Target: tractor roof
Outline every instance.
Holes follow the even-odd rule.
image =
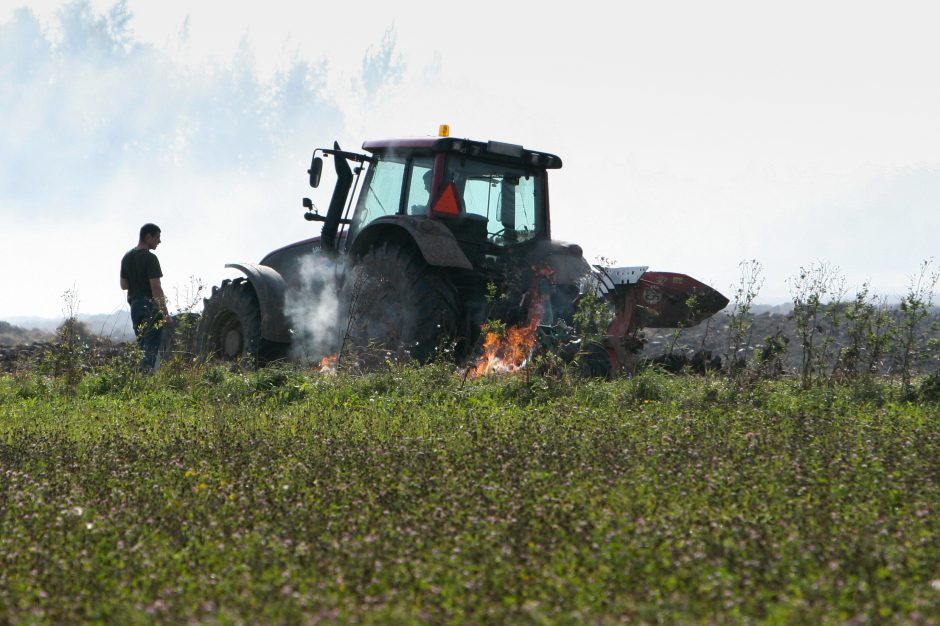
[[[410,138],[371,140],[364,142],[362,148],[373,153],[383,153],[395,151],[408,151],[415,150],[435,152],[449,152],[481,158],[488,158],[517,163],[522,166],[556,169],[562,166],[562,160],[556,155],[527,149],[520,145],[491,141],[484,142],[452,137],[420,137]]]

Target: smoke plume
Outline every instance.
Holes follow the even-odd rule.
[[[276,72],[259,71],[248,39],[231,58],[191,65],[173,51],[186,49],[189,37],[185,24],[176,39],[159,48],[134,36],[134,17],[125,0],[102,12],[87,0],[75,0],[62,6],[48,25],[29,7],[18,8],[0,27],[0,211],[3,232],[25,235],[4,238],[0,260],[4,266],[35,257],[37,242],[64,255],[60,261],[34,264],[28,273],[11,273],[1,280],[5,291],[21,297],[0,302],[0,315],[56,315],[61,308],[60,293],[74,287],[90,311],[118,311],[127,306],[117,284],[117,262],[136,241],[139,226],[150,221],[162,226],[164,243],[159,250],[166,292],[196,276],[209,286],[232,274],[223,267],[228,262],[255,261],[272,249],[316,234],[302,218],[301,196],[308,192],[305,173],[312,149],[344,136],[346,118],[328,87],[327,60],[288,55]],[[390,32],[375,49],[369,48],[352,83],[365,99],[383,83],[394,84],[403,66]]]
[[[343,267],[341,263],[315,252],[300,257],[298,272],[299,284],[288,291],[286,298],[286,313],[292,325],[293,334],[291,350],[292,358],[302,362],[319,363],[323,358],[340,352],[345,325],[339,290]]]

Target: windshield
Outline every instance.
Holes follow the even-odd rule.
[[[353,219],[353,231],[358,230],[366,224],[381,216],[398,214],[399,210],[404,173],[406,168],[406,161],[402,159],[388,159],[375,162],[373,166],[368,187],[361,196],[358,207]]]
[[[458,196],[462,198],[462,203],[466,216],[479,216],[475,219],[485,219],[487,236],[490,242],[502,246],[512,245],[533,239],[543,228],[543,172],[527,172],[523,169],[496,163],[489,163],[458,158],[450,158],[445,176],[445,183],[453,182]]]

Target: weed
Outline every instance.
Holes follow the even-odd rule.
[[[797,275],[788,279],[794,308],[792,315],[795,321],[801,352],[801,359],[799,373],[801,384],[804,389],[808,388],[821,373],[827,371],[826,360],[831,344],[831,334],[827,334],[821,323],[826,315],[826,303],[836,303],[843,290],[844,280],[838,275],[838,269],[825,263],[812,263],[807,266],[801,267]]]
[[[746,369],[750,348],[753,319],[752,311],[755,300],[758,296],[764,282],[763,267],[759,261],[753,259],[739,262],[740,277],[737,285],[732,286],[733,292],[732,304],[729,314],[729,326],[726,359],[732,373],[741,374]]]
[[[85,326],[77,318],[80,300],[75,289],[70,289],[63,292],[64,312],[65,320],[56,330],[57,344],[51,356],[53,372],[56,376],[61,378],[69,389],[75,389],[81,380],[84,373],[84,362],[88,347],[88,340],[91,334]]]
[[[918,387],[917,394],[917,398],[925,402],[940,403],[940,373],[934,373],[922,379]]]
[[[907,293],[902,297],[900,305],[900,317],[897,328],[895,350],[895,363],[901,379],[903,392],[907,395],[912,395],[912,380],[915,368],[926,357],[928,344],[923,325],[930,312],[937,284],[940,279],[940,269],[932,269],[933,259],[922,261],[919,269],[910,279]]]
[[[880,315],[886,313],[886,306],[877,302],[870,289],[870,284],[866,281],[856,293],[853,299],[845,305],[844,315],[846,326],[846,343],[839,352],[833,370],[833,376],[838,379],[853,379],[860,375],[872,375],[880,363],[881,356],[888,344],[883,340],[886,336],[880,323]],[[891,321],[886,315],[885,321]]]

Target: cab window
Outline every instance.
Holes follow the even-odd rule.
[[[366,224],[379,217],[397,214],[400,206],[406,161],[388,158],[374,162],[368,189],[363,194],[353,220],[353,229],[357,230]]]
[[[433,163],[433,157],[415,157],[413,161],[409,181],[409,189],[406,207],[409,215],[418,215],[423,216],[427,214],[429,202]]]
[[[512,245],[533,239],[542,228],[542,174],[529,172],[510,166],[458,159],[450,159],[446,176],[447,182],[453,182],[457,193],[462,199],[465,214],[485,221],[487,237],[491,243],[502,246]]]

